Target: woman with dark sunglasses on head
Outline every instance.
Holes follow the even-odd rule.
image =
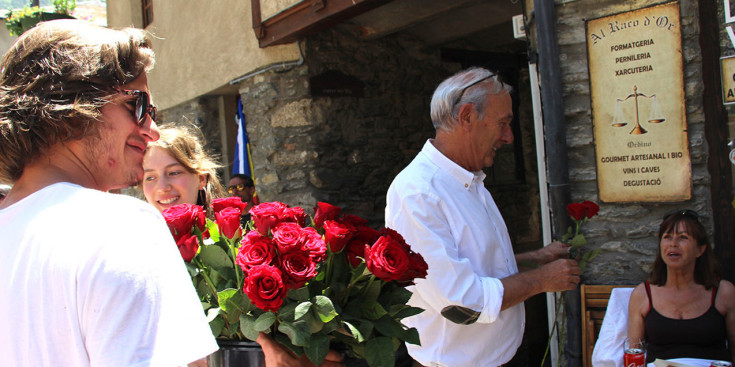
[[[691,358],[732,361],[735,354],[735,287],[728,281],[719,278],[715,259],[705,230],[696,212],[689,210],[680,210],[664,217],[659,230],[659,243],[658,250],[649,279],[635,288],[630,298],[628,336],[632,339],[644,339],[647,344],[647,364],[657,359]]]

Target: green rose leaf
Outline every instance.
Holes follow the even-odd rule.
[[[390,317],[382,317],[374,322],[374,326],[377,331],[383,335],[397,338],[402,336],[404,332],[403,327],[401,324]]]
[[[410,329],[405,330],[403,334],[403,341],[404,339],[406,343],[409,343],[417,345],[421,345],[420,341],[420,337],[418,332],[417,329],[413,328],[408,328]]]
[[[365,340],[363,334],[359,331],[357,327],[356,327],[350,323],[345,321],[343,323],[348,330],[352,335],[358,342],[362,342]]]
[[[218,292],[218,297],[220,304],[221,309],[225,312],[227,312],[227,307],[230,305],[236,305],[232,302],[228,303],[229,299],[236,295],[238,290],[230,288],[231,289],[226,289],[222,291]]]
[[[334,319],[338,314],[335,309],[334,305],[328,297],[320,295],[317,295],[314,300],[315,310],[322,322],[327,323]]]
[[[367,363],[371,367],[394,367],[395,359],[393,345],[391,338],[385,337],[377,337],[377,338],[367,341],[365,355]]]
[[[374,301],[369,301],[363,302],[360,307],[362,315],[368,319],[372,320],[376,320],[387,314],[387,312],[379,302],[372,300]]]
[[[209,325],[213,335],[217,337],[221,336],[222,331],[225,325],[224,318],[214,316],[216,317],[211,320],[209,320]]]
[[[316,334],[312,336],[310,345],[304,348],[305,353],[311,362],[317,365],[324,361],[329,350],[330,340],[329,342],[329,337],[325,335]]]
[[[287,335],[293,344],[297,346],[308,346],[311,335],[308,326],[305,322],[300,321],[292,322],[284,322],[280,323],[277,330]]]
[[[574,247],[580,247],[586,244],[587,242],[584,236],[585,235],[579,234],[572,238],[570,244]]]
[[[301,318],[306,314],[308,313],[311,308],[312,304],[311,302],[303,302],[299,304],[296,306],[294,314],[294,319],[297,320]]]
[[[256,319],[254,323],[254,327],[256,331],[265,331],[269,330],[271,326],[272,326],[276,319],[276,315],[272,312],[266,312],[261,315]]]
[[[393,315],[394,318],[399,320],[408,317],[420,314],[424,311],[424,309],[415,307],[404,307],[394,314]]]
[[[198,257],[205,265],[210,266],[214,268],[233,268],[233,263],[230,257],[223,249],[218,246],[212,245],[206,245],[201,247],[199,252]]]
[[[308,300],[310,295],[309,294],[309,287],[301,287],[303,288],[289,290],[287,295],[288,297],[289,298],[300,302],[304,302]]]
[[[244,314],[240,316],[240,329],[244,336],[250,340],[254,341],[258,338],[259,333],[255,326],[256,318],[253,316]]]

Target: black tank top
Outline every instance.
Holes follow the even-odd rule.
[[[650,309],[644,320],[645,324],[645,338],[647,342],[647,363],[653,362],[657,358],[663,359],[680,358],[694,358],[731,361],[731,357],[726,345],[726,327],[724,316],[715,308],[714,303],[718,288],[714,286],[711,299],[711,307],[702,315],[692,319],[673,319],[663,316],[653,308],[649,284],[646,280],[645,286],[649,301]]]

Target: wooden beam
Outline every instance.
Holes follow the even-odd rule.
[[[260,0],[251,0],[253,15],[253,28],[261,48],[274,45],[294,42],[306,36],[320,31],[358,15],[390,2],[394,0],[304,0],[264,21],[261,20],[260,7]]]

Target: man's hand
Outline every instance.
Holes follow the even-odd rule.
[[[580,276],[581,272],[577,262],[578,261],[566,259],[558,259],[546,265],[545,265],[538,269],[540,273],[540,278],[544,292],[554,292],[570,290],[574,289],[580,281]]]
[[[538,264],[543,265],[549,263],[558,259],[568,258],[571,246],[558,241],[555,241],[550,244],[538,250]]]
[[[558,259],[536,269],[512,275],[508,277],[501,279],[504,288],[503,299],[501,310],[514,306],[537,294],[545,292],[554,292],[574,289],[580,281],[580,270],[576,261],[568,259]]]
[[[529,269],[537,268],[537,266],[546,264],[561,258],[568,258],[570,245],[565,244],[558,241],[555,241],[550,244],[538,250],[521,253],[515,255],[515,259],[522,271]]]
[[[314,364],[304,355],[298,357],[285,347],[271,338],[266,334],[261,332],[256,340],[257,343],[261,345],[265,356],[265,363],[266,367],[314,367]],[[325,359],[318,367],[345,367],[341,362],[342,358],[340,354],[334,350],[330,350]]]

